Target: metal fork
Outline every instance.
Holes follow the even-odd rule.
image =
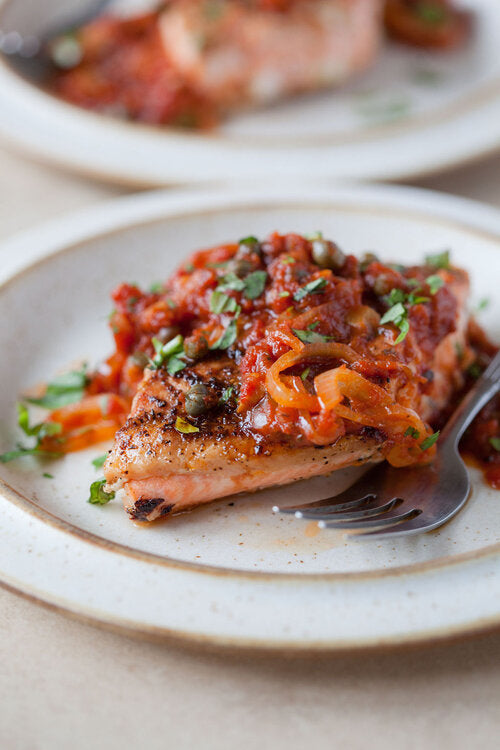
[[[437,455],[433,463],[425,467],[395,468],[385,463],[380,464],[363,475],[360,480],[339,495],[317,502],[300,506],[285,508],[273,507],[274,511],[295,515],[299,519],[316,520],[321,528],[329,528],[357,531],[355,537],[364,539],[407,535],[425,532],[437,528],[455,516],[464,505],[470,493],[470,480],[468,472],[458,451],[458,445],[464,432],[478,413],[500,389],[500,351],[453,414],[440,436]]]
[[[0,52],[7,57],[12,64],[23,74],[33,78],[43,77],[46,71],[51,65],[51,59],[47,50],[47,43],[54,38],[69,33],[99,16],[114,0],[89,0],[85,7],[73,12],[63,12],[58,15],[58,20],[49,25],[38,34],[24,34],[16,29],[10,29],[0,28]]]

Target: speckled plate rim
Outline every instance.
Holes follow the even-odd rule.
[[[222,644],[297,650],[328,650],[364,648],[430,640],[491,628],[500,622],[500,597],[491,596],[495,587],[500,591],[500,543],[477,552],[398,569],[346,574],[272,574],[224,570],[174,561],[138,552],[85,533],[48,514],[4,484],[0,489],[3,523],[9,515],[19,513],[18,522],[26,524],[27,515],[40,531],[39,545],[49,529],[59,544],[82,546],[88,559],[103,555],[128,566],[155,570],[166,591],[172,588],[175,599],[176,576],[198,577],[203,572],[203,588],[208,580],[213,601],[197,602],[206,616],[216,601],[219,607],[227,598],[226,586],[243,592],[255,588],[254,596],[266,598],[266,587],[286,589],[285,602],[295,600],[295,606],[315,588],[325,589],[329,597],[329,608],[352,588],[358,586],[379,589],[392,584],[402,592],[407,584],[430,606],[433,592],[422,583],[440,574],[456,579],[454,586],[460,586],[462,571],[472,571],[469,599],[478,605],[473,611],[447,622],[443,602],[433,602],[442,619],[415,627],[393,622],[388,630],[375,627],[377,607],[372,600],[372,612],[363,613],[370,623],[370,630],[353,638],[346,632],[309,632],[306,638],[297,639],[297,620],[289,633],[264,633],[242,627],[236,632],[210,632],[209,621],[201,629],[164,621],[166,612],[161,612],[159,620],[130,616],[135,611],[114,611],[106,603],[98,609],[60,586],[48,576],[41,587],[32,569],[20,577],[11,562],[19,559],[19,552],[10,556],[8,534],[0,554],[0,577],[6,586],[76,614],[118,627],[151,634]],[[412,189],[391,187],[351,188],[328,190],[304,186],[296,190],[271,187],[257,191],[242,191],[154,193],[120,199],[28,232],[2,244],[0,251],[6,260],[0,272],[1,287],[13,281],[24,271],[60,252],[71,252],[71,248],[97,236],[119,232],[128,227],[175,216],[242,209],[246,206],[328,206],[416,217],[439,224],[449,224],[500,242],[500,211],[472,202]],[[477,599],[480,590],[474,570],[486,576],[489,593],[485,600]],[[130,590],[128,604],[133,604],[134,596]]]
[[[63,102],[24,79],[0,55],[0,132],[7,142],[43,160],[106,181],[145,187],[203,183],[243,182],[267,177],[271,168],[285,177],[306,178],[314,172],[317,180],[338,177],[353,179],[399,179],[426,175],[476,160],[500,149],[500,133],[496,124],[500,118],[500,79],[491,79],[442,109],[389,124],[375,124],[358,133],[285,139],[278,146],[274,137],[243,137],[217,133],[204,134],[188,133],[173,128],[165,129],[127,122],[90,112]],[[0,0],[0,27],[2,14],[16,0]]]

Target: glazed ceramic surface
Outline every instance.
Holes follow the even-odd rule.
[[[0,466],[0,577],[7,585],[78,614],[139,631],[268,648],[350,648],[408,642],[473,630],[500,622],[500,493],[487,487],[478,472],[472,470],[473,492],[463,512],[438,532],[399,540],[355,541],[335,531],[319,531],[315,525],[271,513],[272,506],[322,499],[344,488],[356,475],[348,471],[283,487],[225,499],[163,523],[146,526],[130,522],[118,498],[103,508],[87,504],[89,484],[99,476],[90,462],[108,447],[104,445],[47,464],[28,457]],[[494,210],[461,200],[408,189],[383,187],[327,190],[306,186],[299,189],[263,188],[259,190],[153,193],[122,199],[23,235],[1,245],[0,294],[0,345],[4,355],[0,361],[0,450],[7,450],[18,438],[15,407],[18,394],[83,359],[92,367],[113,348],[107,325],[111,289],[123,279],[146,285],[165,278],[192,250],[251,234],[263,237],[271,231],[323,232],[352,253],[374,250],[385,260],[416,262],[426,253],[450,248],[454,262],[471,270],[473,304],[488,297],[491,305],[480,313],[482,324],[500,341],[500,215]]]
[[[299,98],[271,107],[233,117],[212,133],[196,134],[123,122],[75,108],[53,98],[14,72],[3,62],[0,66],[0,132],[22,148],[57,163],[105,179],[143,185],[180,183],[260,180],[272,174],[299,179],[343,177],[368,178],[407,177],[440,170],[494,151],[500,144],[500,17],[497,0],[476,0],[467,4],[478,14],[474,37],[466,48],[452,54],[430,54],[387,43],[373,68],[343,88]],[[0,14],[0,30],[16,29],[25,34],[38,34],[53,25],[53,18],[67,17],[82,0],[69,0],[63,5],[57,0],[34,4],[26,0],[4,0]],[[145,0],[115,0],[114,7],[143,7]]]

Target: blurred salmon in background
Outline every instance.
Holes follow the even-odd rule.
[[[234,106],[242,103],[259,104],[276,100],[291,94],[341,83],[355,73],[368,67],[376,57],[381,39],[381,0],[257,0],[245,3],[232,0],[177,0],[166,8],[160,19],[161,32],[167,54],[172,65],[187,82],[202,94],[224,106]]]
[[[86,108],[153,124],[165,124],[202,129],[211,127],[232,110],[272,103],[292,95],[340,85],[375,63],[386,32],[395,41],[436,51],[454,49],[469,39],[473,15],[457,8],[451,0],[169,0],[160,4],[154,12],[128,18],[106,15],[91,22],[71,35],[69,60],[59,53],[69,48],[62,37],[52,41],[52,57],[55,64],[49,87],[62,98]]]

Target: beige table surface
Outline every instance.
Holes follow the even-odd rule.
[[[500,633],[437,648],[350,657],[290,660],[184,650],[169,646],[141,642],[73,621],[0,589],[0,750],[119,749],[193,748],[221,750],[319,748],[351,749],[462,748],[500,748]],[[121,190],[87,182],[11,155],[0,148],[0,238],[61,213],[119,194]],[[421,186],[447,191],[500,205],[500,157],[449,174],[419,182]]]

